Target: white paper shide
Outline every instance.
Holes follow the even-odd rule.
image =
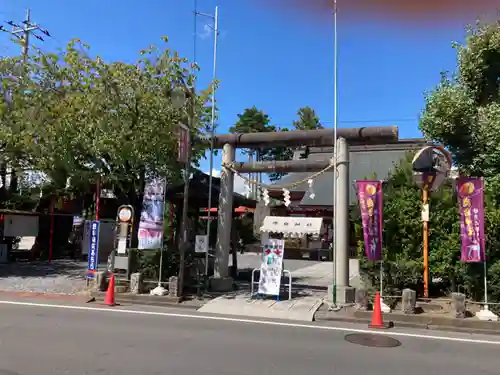
[[[280,291],[280,285],[283,268],[284,240],[273,239],[269,239],[263,246],[262,259],[260,271],[259,286],[258,294],[275,295],[279,295]]]

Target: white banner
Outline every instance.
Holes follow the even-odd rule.
[[[163,238],[164,216],[165,194],[166,184],[165,180],[159,179],[148,182],[145,187],[143,202],[139,225],[138,237],[139,242],[138,247],[140,249],[158,249],[162,248]]]
[[[280,291],[280,285],[283,268],[284,240],[270,239],[263,244],[262,260],[260,271],[259,285],[258,294],[275,295],[279,295]]]

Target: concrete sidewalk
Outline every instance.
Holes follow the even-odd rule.
[[[250,293],[242,293],[238,294],[221,296],[210,301],[197,310],[202,313],[221,314],[228,315],[267,318],[302,321],[313,321],[316,312],[322,304],[322,297],[319,295],[310,295],[297,297],[290,300],[277,301],[273,299],[250,299]]]

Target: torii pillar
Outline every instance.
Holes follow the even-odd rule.
[[[214,276],[210,281],[210,286],[213,291],[220,292],[232,291],[233,285],[233,281],[229,276],[229,257],[231,242],[231,229],[233,216],[234,172],[225,165],[231,165],[235,159],[235,147],[227,142],[223,147],[222,158],[221,179],[218,212],[218,220],[216,248],[215,255]]]
[[[386,141],[398,141],[398,127],[364,127],[362,128],[342,128],[337,130],[337,139],[333,139],[333,133],[331,129],[266,133],[231,134],[217,135],[213,141],[214,147],[223,149],[222,159],[221,184],[218,213],[218,231],[215,260],[215,273],[210,284],[212,290],[224,292],[232,290],[232,281],[228,272],[233,206],[234,172],[225,165],[231,165],[238,173],[259,172],[300,172],[318,170],[322,170],[330,164],[330,160],[317,161],[309,160],[299,160],[247,163],[235,163],[235,148],[260,148],[266,146],[275,147],[279,146],[292,147],[302,145],[329,146],[337,142],[337,173],[334,178],[337,187],[335,217],[336,228],[334,241],[336,242],[335,283],[328,296],[336,295],[336,301],[340,304],[348,304],[354,302],[354,288],[349,286],[349,214],[348,216],[350,183],[349,174],[349,157],[348,142],[361,142],[365,144],[382,144]]]

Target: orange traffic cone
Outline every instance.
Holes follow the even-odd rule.
[[[374,303],[371,323],[367,326],[370,328],[383,329],[391,328],[392,324],[387,325],[383,323],[383,320],[381,308],[381,301],[380,292],[376,292]]]
[[[104,302],[105,305],[110,306],[114,306],[116,305],[115,300],[115,278],[114,274],[111,274]]]

